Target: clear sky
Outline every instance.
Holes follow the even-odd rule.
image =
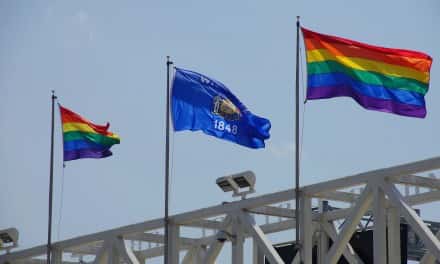
[[[64,174],[64,198],[61,223],[59,228],[62,176],[62,146],[59,112],[56,117],[54,204],[54,239],[63,239],[163,216],[164,170],[164,134],[166,73],[165,58],[170,55],[176,66],[197,71],[223,82],[256,114],[266,117],[272,121],[271,137],[264,150],[252,150],[199,133],[182,132],[172,135],[171,214],[217,204],[231,199],[229,194],[223,194],[215,184],[216,177],[249,169],[255,171],[257,178],[256,188],[259,195],[294,187],[293,172],[295,53],[295,16],[300,15],[303,26],[314,30],[383,46],[418,50],[430,54],[434,59],[431,74],[430,90],[426,97],[428,113],[426,119],[416,119],[365,110],[348,97],[308,102],[305,107],[302,146],[302,185],[319,182],[370,170],[432,157],[439,155],[440,113],[440,69],[438,63],[440,56],[440,2],[436,0],[366,1],[205,1],[198,0],[176,1],[50,1],[0,0],[0,165],[0,228],[15,227],[19,228],[21,248],[44,244],[47,238],[47,212],[50,144],[50,90],[55,89],[61,104],[98,123],[111,122],[110,130],[121,135],[121,144],[113,147],[114,156],[100,160],[83,160],[68,162]],[[434,203],[422,210],[422,215],[429,219],[440,220],[440,203]]]

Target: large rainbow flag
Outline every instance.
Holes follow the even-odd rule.
[[[59,105],[62,120],[64,147],[64,161],[74,160],[84,158],[104,158],[112,155],[110,148],[115,144],[119,144],[120,140],[119,136],[109,131],[108,132],[109,124],[108,122],[105,126],[95,124],[66,108]]]
[[[307,99],[319,99],[343,96],[351,97],[366,109],[393,113],[399,115],[423,118],[427,115],[424,97],[428,90],[432,60],[429,55],[419,52],[407,50],[386,48],[362,43],[347,39],[318,33],[302,28],[306,48],[308,80]]]

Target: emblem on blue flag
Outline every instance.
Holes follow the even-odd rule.
[[[200,130],[209,135],[224,139],[251,148],[265,148],[265,140],[270,137],[269,132],[271,125],[269,120],[253,114],[246,107],[224,84],[199,73],[187,70],[176,68],[172,89],[172,110],[174,130],[177,131],[188,130],[195,131]]]
[[[237,106],[236,106],[229,100],[220,96],[215,96],[213,102],[213,113],[222,117],[226,120],[229,121],[235,121],[240,119],[241,115],[240,111]]]

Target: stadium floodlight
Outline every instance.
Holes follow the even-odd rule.
[[[240,196],[244,199],[246,195],[255,192],[255,188],[256,179],[255,174],[251,171],[247,171],[235,174],[221,177],[216,180],[216,184],[225,192],[233,191],[233,197]]]
[[[0,250],[8,250],[10,249],[18,246],[18,236],[19,234],[17,229],[15,228],[8,228],[10,229],[0,230]]]

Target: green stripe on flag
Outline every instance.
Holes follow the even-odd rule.
[[[85,139],[95,143],[98,144],[105,146],[111,146],[115,144],[119,144],[121,140],[101,135],[102,134],[91,133],[76,131],[72,131],[64,133],[63,138],[64,136],[64,141],[83,140]]]
[[[331,73],[336,72],[343,73],[348,75],[354,79],[371,85],[378,85],[383,86],[387,88],[391,88],[410,91],[419,93],[423,95],[427,93],[428,89],[428,85],[413,79],[385,75],[373,72],[357,70],[355,69],[349,68],[335,61],[327,60],[329,61],[307,63],[307,68],[308,74],[316,74]]]

